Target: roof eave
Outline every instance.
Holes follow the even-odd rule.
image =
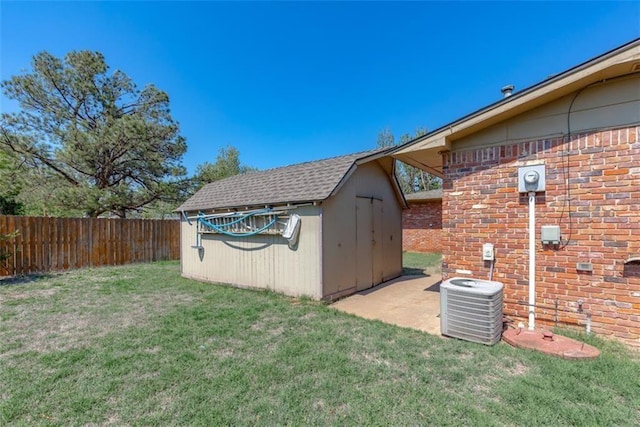
[[[223,210],[232,211],[241,211],[267,207],[278,207],[285,206],[298,207],[302,205],[310,205],[322,203],[326,198],[324,199],[318,199],[290,201],[281,201],[262,204],[246,205],[226,206],[210,207],[212,206],[204,207],[189,207],[185,209],[179,208],[173,211],[175,213],[205,211],[219,211]]]
[[[387,153],[391,150],[392,146],[391,148],[384,149],[361,158],[355,159],[347,171],[342,177],[338,183],[331,192],[327,198],[331,197],[338,193],[338,192],[356,170],[358,165],[364,164],[381,158],[387,156]]]
[[[396,171],[397,163],[395,159],[393,159],[393,162],[391,178],[393,187],[395,194],[403,209],[409,208],[409,204],[403,192],[399,181],[397,177]]]
[[[640,67],[640,38],[624,45],[523,90],[507,98],[502,99],[484,108],[463,117],[389,151],[389,155],[419,168],[435,169],[441,173],[442,166],[423,164],[413,155],[417,151],[428,151],[432,153],[450,150],[451,142],[544,104],[576,91],[585,86],[600,81],[637,72]]]
[[[387,148],[383,148],[378,151],[364,157],[356,159],[354,163],[358,165],[373,161],[381,158],[387,156],[389,152],[395,149],[395,147],[389,147]]]

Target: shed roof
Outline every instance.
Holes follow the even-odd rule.
[[[423,201],[438,200],[442,199],[443,192],[441,188],[436,189],[407,194],[405,196],[407,202],[416,202]]]
[[[178,208],[177,211],[186,211],[268,205],[321,201],[329,198],[356,164],[374,160],[385,154],[386,149],[361,152],[261,171],[237,175],[207,184]]]

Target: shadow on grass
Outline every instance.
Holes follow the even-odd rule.
[[[406,276],[427,276],[422,268],[407,267],[403,267],[403,271],[402,274]]]
[[[31,274],[33,275],[13,276],[0,278],[0,287],[7,286],[16,286],[28,284],[32,283],[38,280],[49,278],[53,277],[53,274]]]

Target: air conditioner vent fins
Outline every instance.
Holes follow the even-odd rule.
[[[501,339],[503,322],[503,315],[502,304],[503,298],[502,293],[503,283],[478,279],[460,278],[453,278],[443,282],[440,288],[441,300],[441,333],[447,336],[488,345],[493,345]]]

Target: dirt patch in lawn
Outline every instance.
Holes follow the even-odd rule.
[[[92,341],[113,332],[135,326],[142,327],[149,323],[150,319],[168,312],[181,305],[191,302],[193,298],[187,294],[176,294],[169,292],[150,292],[138,294],[125,295],[108,292],[86,292],[90,289],[100,288],[100,282],[109,284],[105,277],[93,277],[86,285],[85,292],[68,292],[64,285],[47,281],[35,283],[29,286],[17,286],[4,289],[0,296],[3,321],[0,327],[0,358],[31,351],[42,352],[60,351],[88,346]],[[118,276],[119,281],[126,280]]]
[[[49,297],[53,295],[57,292],[57,288],[50,288],[46,289],[40,289],[34,290],[30,292],[18,292],[12,293],[8,295],[4,295],[0,296],[0,304],[9,300],[17,300],[21,299],[32,298]]]

